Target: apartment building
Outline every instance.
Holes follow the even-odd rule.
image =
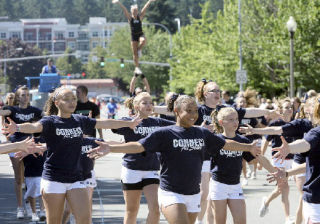
[[[89,54],[90,50],[98,46],[107,47],[110,41],[110,39],[115,30],[121,27],[127,26],[127,23],[111,23],[106,21],[106,18],[102,17],[90,17],[89,21],[86,25],[74,24],[68,24],[65,18],[30,19],[20,19],[20,22],[0,22],[0,40],[8,40],[13,38],[17,38],[31,45],[36,46],[43,50],[46,50],[50,54],[59,54],[64,52],[67,47],[75,51],[80,51],[84,55]]]

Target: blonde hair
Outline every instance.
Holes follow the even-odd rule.
[[[243,98],[244,97],[246,101],[247,107],[257,107],[258,105],[257,95],[258,95],[257,91],[253,89],[249,88],[247,88],[243,94]]]
[[[314,124],[316,125],[320,125],[320,97],[319,94],[316,98],[315,106],[314,107],[313,116]]]
[[[9,93],[7,93],[5,101],[5,105],[12,106],[14,105],[13,102],[14,104],[15,94],[11,92]],[[13,105],[9,105],[9,99],[10,95],[13,99],[13,100],[11,104]]]
[[[129,109],[134,110],[134,107],[138,105],[142,99],[142,98],[147,97],[151,98],[151,95],[147,92],[142,92],[138,94],[134,97],[129,98],[125,100],[125,106]]]
[[[215,132],[218,133],[223,133],[223,127],[221,126],[219,122],[220,120],[224,120],[226,116],[228,116],[233,113],[236,113],[238,115],[237,111],[232,107],[224,107],[219,110],[219,112],[218,113],[215,109],[211,114],[211,115]]]
[[[290,98],[286,98],[278,100],[277,104],[278,110],[279,108],[280,113],[282,113],[283,105],[285,103],[290,103],[291,107],[292,106],[292,102],[291,102]]]
[[[136,9],[138,10],[138,5],[137,4],[133,4],[132,6],[131,4],[131,9],[130,10],[132,11]]]

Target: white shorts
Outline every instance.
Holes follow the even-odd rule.
[[[175,204],[185,204],[188,213],[195,213],[200,212],[200,203],[201,197],[200,193],[192,195],[185,195],[163,190],[159,188],[158,193],[158,197],[159,205],[160,209],[162,206],[165,207]]]
[[[122,186],[123,190],[141,190],[146,186],[152,184],[159,184],[159,173],[157,170],[151,171],[145,171],[128,169],[127,167],[122,166],[121,174],[121,178]]]
[[[305,223],[307,224],[309,220],[313,222],[314,223],[319,223],[320,221],[320,204],[309,203],[305,201],[303,201],[303,215],[305,219]]]
[[[87,187],[95,188],[97,185],[95,174],[95,172],[93,169],[91,172],[92,177],[85,180],[84,181],[84,182]]]
[[[285,170],[287,170],[291,169],[292,165],[293,159],[288,159],[287,161],[287,159],[282,162],[282,160],[281,159],[276,162],[276,161],[275,157],[272,161],[273,166],[277,167],[278,168],[285,168]]]
[[[217,200],[236,199],[244,199],[243,191],[240,183],[235,185],[232,185],[224,184],[214,180],[211,177],[209,187],[209,200]]]
[[[81,188],[86,188],[86,186],[84,183],[84,181],[79,181],[72,183],[63,183],[52,181],[46,180],[42,178],[41,181],[41,192],[43,191],[46,193],[52,193],[63,194],[67,192],[69,190]]]
[[[296,163],[294,160],[292,163],[292,168],[295,168],[301,165],[302,164]],[[305,171],[304,173],[302,173],[294,176],[299,177],[305,177],[306,175]]]
[[[211,161],[209,160],[205,160],[204,162],[203,160],[202,168],[201,172],[204,173],[210,173],[210,171]]]
[[[37,197],[41,196],[40,186],[41,182],[41,177],[25,177],[26,189],[25,196],[24,194],[24,199],[27,199],[29,197],[33,198],[37,198]]]

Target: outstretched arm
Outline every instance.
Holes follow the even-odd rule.
[[[168,112],[167,106],[154,106],[154,113],[161,114],[169,116],[174,116],[174,113],[169,111]]]
[[[281,147],[272,149],[272,151],[278,151],[273,157],[273,158],[277,158],[277,160],[282,159],[280,160],[284,160],[289,153],[296,154],[306,152],[310,150],[311,146],[309,142],[308,142],[304,139],[297,140],[289,144],[287,142],[283,136],[281,136],[282,144],[282,146]]]
[[[280,118],[281,116],[277,111],[273,110],[264,109],[258,108],[246,108],[246,112],[244,117],[247,118],[251,118],[264,116],[266,115],[273,119]]]
[[[144,148],[139,142],[132,142],[116,145],[111,145],[105,142],[96,141],[96,142],[99,146],[89,151],[88,157],[96,159],[97,158],[99,158],[111,152],[116,153],[133,153],[131,154],[140,153],[146,150]]]
[[[128,128],[134,129],[142,120],[137,117],[132,120],[128,121],[120,120],[108,119],[102,120],[104,119],[96,119],[96,124],[95,128],[100,129],[117,129],[125,127],[130,127]]]
[[[276,172],[277,170],[266,157],[262,155],[258,155],[256,158],[257,160],[262,166],[263,167],[270,173]]]
[[[42,132],[43,128],[43,126],[40,122],[30,123],[16,124],[12,119],[8,118],[9,124],[5,124],[5,127],[1,130],[3,130],[5,134],[9,134],[11,135],[15,133],[16,132],[28,133],[30,134],[34,133],[38,133]]]
[[[19,142],[11,143],[1,144],[0,147],[0,153],[2,154],[14,152],[23,151],[27,152],[29,150],[34,147],[34,144],[33,139],[28,138],[24,140]]]
[[[231,140],[226,140],[226,142],[223,148],[226,150],[235,151],[246,151],[250,152],[253,156],[257,156],[257,155],[261,154],[261,152],[260,148],[256,145],[257,143],[258,142],[254,142],[250,144],[241,143]]]
[[[3,110],[1,108],[0,112],[0,116],[8,116],[12,113],[11,112],[10,110],[5,110],[7,109]]]
[[[264,135],[280,135],[284,132],[283,131],[281,126],[274,126],[262,128],[253,128],[250,126],[246,127],[241,127],[239,128],[239,132],[251,135],[253,134]]]
[[[124,5],[118,0],[113,0],[112,3],[116,4],[120,4],[119,5],[122,9],[124,13],[126,18],[129,20],[131,19],[131,15],[130,14]]]
[[[140,17],[141,21],[144,17],[147,9],[150,5],[152,1],[153,2],[156,0],[149,0],[144,6],[141,11]]]

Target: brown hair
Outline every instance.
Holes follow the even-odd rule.
[[[243,94],[243,98],[244,97],[246,101],[247,107],[257,107],[258,105],[257,95],[258,95],[257,91],[253,89],[249,88],[247,88]]]
[[[12,105],[9,105],[9,99],[10,95],[13,99],[13,101],[15,98],[15,93],[9,92],[11,93],[7,93],[6,98],[4,104],[5,102],[5,105],[11,106],[15,105],[13,103],[14,101],[13,102],[12,100]]]
[[[210,83],[212,83],[217,84],[211,80],[207,81],[206,79],[202,79],[201,81],[197,83],[196,89],[194,94],[196,98],[199,102],[204,102],[205,100],[204,91],[205,93],[205,87]]]
[[[173,112],[175,108],[176,109],[180,110],[182,105],[183,104],[193,102],[195,102],[195,99],[192,97],[187,95],[183,95],[173,94],[169,101],[168,106],[168,111]]]
[[[45,112],[47,116],[53,115],[57,115],[58,113],[58,109],[55,104],[55,100],[61,98],[61,94],[64,90],[68,90],[72,91],[69,89],[64,87],[60,87],[56,89],[55,90],[55,91],[49,95],[49,97],[45,104],[44,109],[43,109]]]
[[[85,94],[86,96],[88,93],[88,88],[87,87],[83,85],[79,85],[77,88],[77,90],[79,90]]]
[[[29,88],[26,86],[22,86],[20,87],[16,90],[14,98],[13,105],[17,105],[19,104],[19,100],[21,91],[29,91]]]

